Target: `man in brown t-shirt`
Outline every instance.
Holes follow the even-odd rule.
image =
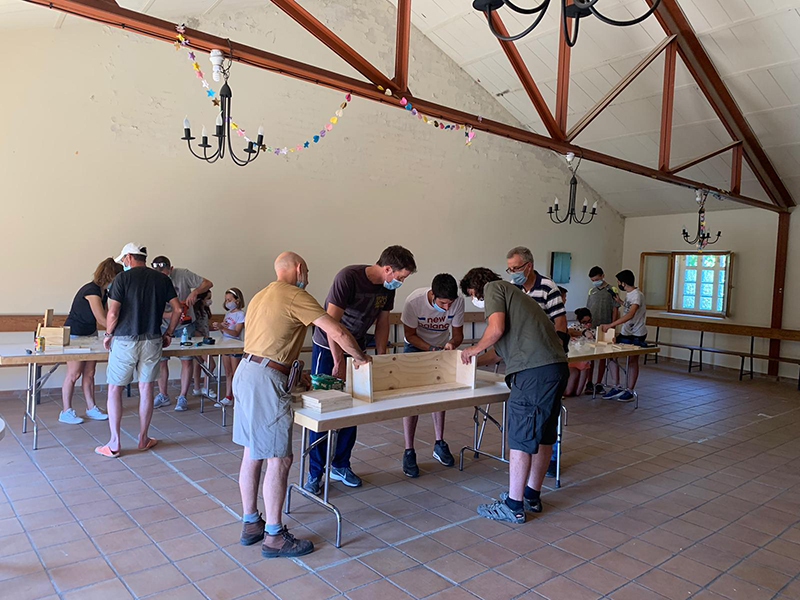
[[[292,463],[292,433],[293,419],[288,378],[290,366],[299,356],[308,326],[313,323],[352,356],[357,367],[369,360],[347,329],[328,314],[304,288],[308,285],[308,269],[304,260],[293,252],[284,252],[274,261],[277,280],[256,294],[249,306],[245,320],[244,357],[234,375],[233,388],[236,404],[233,429],[233,441],[244,448],[239,480],[243,506],[243,531],[240,542],[244,545],[251,545],[263,540],[261,553],[265,558],[302,556],[314,550],[310,540],[298,540],[282,525],[281,516],[289,470]],[[266,521],[259,515],[257,507],[258,484],[264,460],[267,464],[263,485]]]

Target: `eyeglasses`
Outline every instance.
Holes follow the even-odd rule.
[[[580,324],[583,325],[589,325],[591,324],[591,320],[587,320],[585,321],[580,321]]]
[[[526,262],[521,265],[517,267],[510,267],[506,269],[506,273],[511,274],[511,273],[515,273],[523,271],[526,265],[531,264],[528,262]]]

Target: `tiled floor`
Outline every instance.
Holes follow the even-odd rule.
[[[508,474],[498,462],[468,458],[464,471],[443,468],[431,459],[431,420],[421,419],[417,448],[424,476],[412,481],[401,475],[402,432],[399,420],[360,428],[353,467],[365,480],[364,488],[352,490],[335,485],[334,499],[345,515],[343,548],[333,547],[334,521],[330,514],[297,497],[288,523],[295,535],[312,538],[318,550],[301,560],[262,560],[258,548],[238,545],[240,501],[236,479],[240,455],[215,408],[200,415],[196,398],[186,414],[159,409],[152,424],[162,443],[151,453],[131,451],[136,439],[125,436],[123,458],[111,461],[92,454],[93,446],[108,439],[106,423],[69,426],[57,423],[57,396],[45,397],[41,409],[40,451],[29,452],[31,435],[19,433],[23,404],[19,394],[0,396],[0,413],[11,429],[0,445],[0,598],[120,599],[125,598],[349,598],[355,600],[414,598],[502,600],[516,598],[647,600],[653,598],[800,599],[800,394],[791,382],[739,381],[727,370],[686,374],[682,364],[663,363],[645,368],[640,381],[641,407],[585,398],[568,400],[570,426],[566,427],[564,488],[545,494],[545,511],[521,526],[498,524],[475,516],[475,506],[505,489]],[[454,451],[471,441],[471,410],[448,413],[447,439]],[[125,431],[135,435],[137,420],[134,399],[126,401]],[[487,446],[498,449],[499,435],[487,428]]]

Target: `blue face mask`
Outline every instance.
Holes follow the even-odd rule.
[[[601,287],[603,284],[603,280],[596,280],[598,281],[593,281],[591,282],[594,287]]]
[[[393,279],[392,281],[383,283],[384,287],[389,290],[395,290],[401,286],[403,282],[396,280],[398,279]]]
[[[299,289],[304,289],[306,285],[306,283],[302,281],[298,281],[297,280],[296,285]]]
[[[123,265],[123,270],[125,271],[129,271],[132,267],[129,265]]]
[[[512,283],[516,285],[521,285],[525,282],[527,278],[523,271],[519,271],[521,272],[517,272],[511,273],[510,279]]]
[[[447,311],[443,308],[436,304],[435,299],[432,305],[435,310],[442,313],[446,313]]]

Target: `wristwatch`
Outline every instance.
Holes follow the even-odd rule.
[[[104,337],[107,338],[113,337],[113,333],[107,332],[108,331],[104,332]]]
[[[164,335],[171,337],[173,337],[173,333],[171,333],[167,331],[165,331]]]

